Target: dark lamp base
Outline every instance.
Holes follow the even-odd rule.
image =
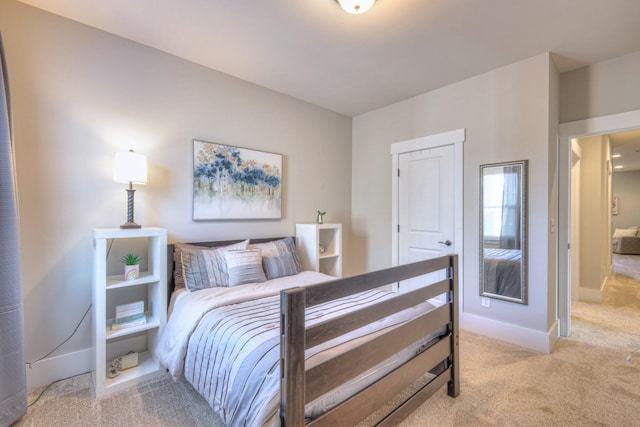
[[[126,223],[121,225],[120,228],[123,229],[138,229],[142,228],[142,226],[133,222],[128,222]]]

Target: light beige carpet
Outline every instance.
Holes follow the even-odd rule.
[[[640,309],[640,255],[622,255],[614,254],[614,259],[617,259],[616,264],[626,266],[625,274],[618,272],[614,272],[611,278],[607,280],[605,288],[603,292],[603,302],[605,305],[635,309]],[[632,261],[624,261],[631,257]]]
[[[623,275],[636,280],[640,280],[640,255],[633,255],[619,254],[613,253],[612,256],[613,272],[619,275]]]
[[[461,342],[461,395],[455,399],[450,398],[441,390],[401,425],[406,426],[634,426],[640,425],[640,353],[627,362],[627,355],[640,345],[640,312],[623,321],[634,328],[634,333],[624,333],[615,337],[611,333],[620,333],[618,323],[614,320],[619,312],[601,314],[599,307],[577,302],[572,311],[578,315],[573,318],[573,337],[559,340],[551,355],[542,355],[476,335],[463,334]],[[591,323],[592,314],[597,320]]]
[[[640,351],[627,361],[627,355],[640,346],[640,310],[614,308],[609,306],[573,303],[573,336],[559,341],[551,355],[543,355],[486,337],[461,331],[461,393],[457,399],[450,398],[444,389],[439,391],[404,422],[402,426],[636,426],[640,423]],[[15,426],[222,426],[219,418],[213,414],[205,401],[185,382],[174,382],[167,376],[99,400],[92,399],[90,375],[85,375],[54,384]],[[40,390],[30,393],[31,402]]]

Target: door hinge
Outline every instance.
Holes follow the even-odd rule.
[[[397,176],[400,177],[400,168],[398,168],[397,172]]]
[[[399,234],[400,230],[400,226],[398,223],[397,227],[397,231]]]

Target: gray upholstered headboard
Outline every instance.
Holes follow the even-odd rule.
[[[175,266],[174,257],[174,252],[175,244],[168,244],[167,253],[167,303],[169,304],[173,292],[175,287],[174,278],[174,270]],[[210,247],[214,247],[225,246],[240,242],[247,239],[239,239],[235,240],[220,241],[198,242],[182,242],[191,245]],[[262,243],[281,239],[285,237],[273,237],[271,238],[263,238],[251,239],[249,243]],[[295,236],[293,239],[295,244]]]

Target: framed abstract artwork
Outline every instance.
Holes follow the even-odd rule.
[[[232,146],[197,140],[193,140],[193,220],[263,219],[280,219],[282,204],[282,155]]]

